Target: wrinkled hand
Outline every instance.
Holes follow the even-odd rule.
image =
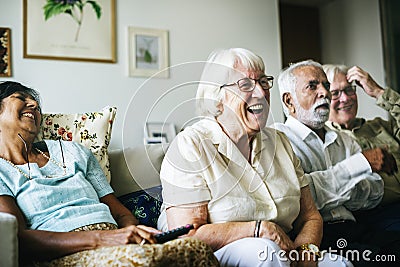
[[[291,251],[289,250],[293,250],[295,249],[293,241],[292,241],[282,229],[280,226],[272,222],[266,221],[262,221],[260,227],[260,237],[268,238],[269,239],[277,244],[280,248],[288,253]]]
[[[357,66],[353,66],[355,67],[350,68],[347,73],[347,79],[349,83],[356,82],[356,84],[363,88],[366,93],[370,96],[376,98],[383,94],[384,91],[383,88],[378,85],[368,73],[359,67]]]
[[[147,242],[152,244],[157,243],[153,236],[155,234],[161,232],[153,228],[141,225],[135,226],[136,225],[131,225],[124,228],[119,229],[115,230],[103,231],[93,231],[98,233],[98,247],[105,246],[111,246],[129,244],[140,244],[144,238]]]
[[[364,150],[362,153],[366,158],[370,164],[371,167],[373,172],[379,172],[381,171],[389,174],[393,174],[398,171],[398,168],[395,160],[392,154],[385,149],[381,148],[373,148],[375,149]]]

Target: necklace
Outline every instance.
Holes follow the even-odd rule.
[[[25,172],[12,162],[11,161],[0,156],[0,158],[8,163],[13,167],[19,171],[17,172],[19,172],[28,179],[31,180],[31,179],[30,175],[26,174]]]
[[[64,176],[66,173],[66,168],[65,164],[61,164],[61,163],[46,155],[44,152],[37,148],[34,149],[42,155],[42,156],[56,165],[63,169],[64,173]],[[5,161],[20,172],[20,173],[28,179],[30,180],[32,179],[29,172],[29,175],[24,172],[24,171],[11,161],[7,159],[0,156],[0,159],[2,159]],[[45,177],[49,178],[56,177],[53,175],[48,175]]]
[[[61,168],[62,170],[63,168],[63,175],[66,175],[66,166],[64,160],[63,151],[62,154],[63,160],[63,164],[62,164],[54,159],[46,155],[44,152],[37,148],[35,148],[36,150],[37,151],[45,158]],[[58,175],[48,175],[45,177],[49,178],[53,178],[57,176]]]
[[[65,164],[61,164],[61,163],[46,155],[44,152],[37,148],[34,149],[39,152],[43,157],[57,165],[64,170],[64,175],[66,171],[66,167]]]

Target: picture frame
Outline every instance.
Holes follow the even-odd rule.
[[[6,28],[0,27],[0,77],[11,77],[11,30],[10,28]]]
[[[72,1],[63,1],[65,2],[46,0],[23,0],[23,58],[82,61],[112,63],[116,63],[115,10],[115,0]]]
[[[128,27],[129,63],[129,76],[144,77],[149,77],[153,76],[159,78],[169,78],[169,34],[167,30],[136,27]]]
[[[151,122],[147,122],[145,126],[145,143],[147,144],[168,143],[172,142],[176,135],[176,131],[175,126],[173,123]]]

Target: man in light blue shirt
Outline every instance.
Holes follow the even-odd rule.
[[[284,124],[278,122],[273,126],[287,135],[293,147],[295,153],[299,158],[310,184],[310,188],[316,204],[324,220],[324,235],[321,247],[326,249],[330,248],[335,249],[336,241],[341,238],[345,238],[349,242],[365,243],[370,250],[380,249],[382,245],[363,239],[365,235],[374,236],[361,224],[355,221],[352,211],[373,208],[379,204],[383,195],[383,181],[379,175],[372,172],[371,167],[367,160],[363,155],[360,147],[352,138],[324,126],[329,117],[331,95],[329,91],[329,83],[320,63],[308,60],[294,64],[280,74],[278,82],[283,107],[288,119]]]

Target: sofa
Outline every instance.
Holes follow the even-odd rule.
[[[157,220],[161,203],[161,189],[159,175],[160,166],[167,147],[166,145],[158,144],[152,144],[129,148],[112,150],[108,152],[110,165],[111,179],[110,183],[114,190],[116,195],[138,218],[140,222],[146,224],[154,226]],[[0,212],[0,267],[14,267],[18,266],[17,231],[17,223],[15,217],[9,214]]]
[[[168,147],[168,144],[157,144],[145,145],[129,148],[109,150],[108,146],[110,142],[112,126],[116,113],[116,107],[106,107],[96,112],[92,112],[76,114],[43,114],[42,129],[37,139],[60,139],[78,142],[90,149],[98,160],[106,175],[118,199],[138,218],[140,223],[156,227],[162,201],[161,196],[161,183],[159,177],[159,172],[164,155]],[[17,222],[15,217],[9,214],[0,212],[0,267],[13,267],[18,266],[18,255]]]

